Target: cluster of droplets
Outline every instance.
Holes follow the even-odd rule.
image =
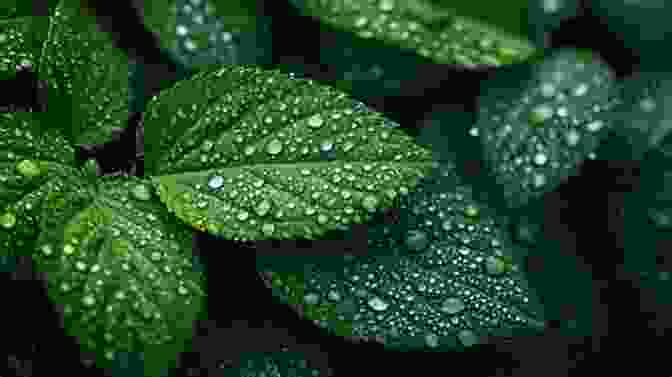
[[[452,346],[457,340],[464,346],[471,346],[484,337],[519,328],[539,329],[544,327],[538,303],[530,295],[525,281],[520,274],[497,223],[483,212],[466,187],[458,185],[452,167],[444,166],[440,169],[439,178],[432,186],[422,184],[416,191],[408,195],[401,205],[402,218],[397,225],[384,225],[381,238],[369,238],[369,254],[365,256],[346,255],[342,263],[323,265],[306,264],[302,275],[273,271],[265,272],[272,287],[292,305],[299,308],[306,317],[342,336],[375,340],[392,347],[427,347]],[[383,226],[372,221],[372,227]]]
[[[171,15],[176,20],[174,34],[178,38],[174,40],[172,48],[185,63],[191,66],[197,66],[211,64],[237,63],[235,39],[237,36],[236,31],[228,30],[222,19],[215,14],[215,9],[211,2],[206,0],[179,0],[173,2],[170,9]]]
[[[162,199],[177,216],[198,229],[236,239],[292,238],[297,235],[313,237],[336,225],[363,221],[379,208],[389,206],[399,192],[414,184],[431,164],[431,153],[414,145],[408,136],[392,128],[397,125],[331,88],[318,85],[309,80],[292,79],[278,73],[226,67],[210,75],[235,80],[253,77],[239,87],[240,91],[254,90],[260,94],[226,95],[196,114],[185,103],[175,111],[176,123],[193,119],[194,126],[188,129],[165,155],[160,177],[154,179]],[[200,171],[196,173],[181,173],[184,171]]]
[[[129,85],[129,66],[128,59],[124,53],[114,46],[109,35],[98,30],[97,25],[90,19],[79,15],[77,9],[60,1],[51,18],[51,27],[49,37],[44,44],[43,57],[40,62],[40,77],[46,84],[49,91],[49,110],[57,113],[59,106],[71,106],[70,103],[78,103],[77,110],[72,118],[76,123],[72,125],[79,144],[97,144],[104,140],[112,140],[114,128],[125,128],[128,117]]]
[[[101,185],[94,205],[91,191],[68,192],[71,187],[61,189],[70,200],[74,196],[87,196],[88,206],[83,208],[73,217],[65,218],[55,209],[51,213],[61,225],[55,235],[49,232],[40,236],[35,258],[39,270],[45,274],[52,299],[61,306],[66,330],[78,338],[81,345],[111,361],[119,351],[137,351],[177,340],[191,334],[180,334],[173,321],[186,321],[182,325],[189,327],[194,319],[192,314],[198,312],[204,292],[198,274],[194,273],[188,251],[191,244],[189,230],[166,226],[159,217],[158,204],[151,208],[149,185],[139,181],[119,181],[116,176]],[[180,318],[173,318],[175,310],[180,313]]]
[[[32,68],[35,64],[35,57],[30,49],[26,40],[27,29],[30,24],[21,19],[13,21],[5,21],[0,28],[0,72],[5,71],[15,72],[20,70]]]
[[[533,47],[525,42],[505,36],[471,20],[454,16],[451,12],[443,10],[427,1],[387,0],[365,0],[355,1],[333,0],[311,0],[302,2],[316,16],[336,25],[352,30],[362,38],[373,38],[389,41],[393,41],[416,51],[421,55],[442,63],[455,64],[472,68],[482,66],[498,66],[527,58],[533,52]],[[437,32],[434,23],[449,23]]]
[[[532,198],[553,189],[563,180],[574,173],[585,158],[596,158],[594,151],[607,128],[610,111],[618,104],[614,94],[615,86],[608,67],[572,51],[561,51],[536,67],[530,85],[521,92],[512,93],[509,89],[500,90],[493,88],[481,98],[478,122],[470,131],[471,136],[480,136],[489,162],[500,184],[504,187],[507,197],[514,205],[523,204]]]
[[[34,126],[35,114],[27,112],[0,113],[0,248],[5,251],[18,253],[30,245],[36,234],[36,227],[39,216],[38,212],[46,190],[52,185],[56,183],[61,175],[73,171],[66,166],[74,162],[74,150],[63,137],[52,131],[42,134]]]
[[[242,365],[238,368],[236,376],[243,377],[319,377],[321,374],[319,370],[311,367],[301,355],[286,351],[282,351],[274,354],[249,357],[241,362]]]

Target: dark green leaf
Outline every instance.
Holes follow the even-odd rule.
[[[526,335],[542,330],[544,326],[543,312],[521,269],[521,257],[516,252],[502,227],[503,223],[494,217],[488,208],[474,201],[469,186],[462,185],[455,174],[453,165],[445,163],[403,200],[399,210],[399,220],[388,224],[371,221],[368,238],[369,247],[367,255],[347,255],[329,263],[306,263],[295,266],[293,271],[268,268],[262,270],[268,284],[276,295],[299,311],[301,315],[337,335],[353,339],[365,339],[378,341],[393,349],[406,350],[428,348],[453,349],[461,345],[467,347],[491,337]]]
[[[517,207],[554,189],[570,176],[575,174],[585,158],[593,158],[600,140],[611,126],[610,113],[618,102],[618,91],[612,74],[608,67],[595,56],[582,51],[561,50],[533,66],[522,66],[508,72],[504,72],[482,86],[478,118],[472,134],[480,134],[486,158],[499,184],[503,187],[505,196],[510,206]]]
[[[521,30],[521,25],[527,25],[527,2],[518,1],[514,4],[508,3],[493,9],[490,1],[486,7],[483,1],[452,2],[423,0],[355,0],[351,1],[335,0],[293,0],[305,13],[337,27],[352,31],[362,38],[373,38],[392,43],[414,51],[437,62],[472,68],[487,66],[498,66],[523,61],[535,52],[535,48],[527,38],[526,30]],[[474,15],[480,15],[488,21],[478,20]]]
[[[219,70],[199,73],[190,80],[181,82],[152,100],[143,120],[146,134],[146,168],[163,201],[176,216],[197,229],[228,238],[244,240],[305,237],[312,238],[343,224],[364,222],[371,213],[391,206],[399,192],[411,189],[431,164],[431,152],[415,145],[410,137],[391,127],[392,122],[342,93],[309,80],[291,78],[282,73],[245,66],[225,66]]]
[[[40,61],[39,76],[46,83],[48,91],[48,115],[53,122],[52,127],[60,127],[66,131],[66,136],[75,144],[102,144],[112,140],[114,128],[125,128],[128,117],[129,97],[129,77],[128,58],[122,51],[115,48],[109,35],[100,31],[93,17],[80,14],[77,0],[61,0],[52,16],[48,38],[44,47],[44,58]]]
[[[185,344],[193,335],[193,326],[205,298],[203,275],[193,269],[191,254],[192,239],[190,230],[177,222],[152,195],[149,183],[133,177],[106,177],[95,187],[82,176],[71,178],[66,185],[52,188],[44,204],[35,257],[37,267],[46,277],[49,296],[58,306],[63,316],[64,327],[69,335],[76,337],[84,353],[93,355],[99,367],[110,367],[118,353],[141,353],[144,360],[145,376],[161,376],[164,370],[174,367],[175,361]]]

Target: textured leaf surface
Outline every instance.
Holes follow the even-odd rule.
[[[585,158],[593,157],[600,140],[611,126],[610,113],[618,102],[618,91],[610,71],[606,65],[588,53],[570,50],[561,50],[536,65],[529,67],[523,66],[497,76],[482,87],[477,121],[471,135],[480,135],[486,159],[503,190],[510,206],[519,206],[554,189],[563,181],[577,172],[578,168]]]
[[[245,240],[279,238],[314,237],[339,225],[362,222],[377,209],[389,207],[399,192],[410,190],[431,165],[431,152],[414,144],[411,138],[392,127],[392,122],[334,89],[303,79],[294,79],[282,73],[243,66],[225,67],[218,70],[200,73],[162,93],[150,103],[144,119],[146,138],[146,168],[162,200],[178,218],[198,229],[229,238]]]
[[[377,340],[390,348],[404,350],[439,347],[446,349],[472,345],[492,336],[513,336],[534,333],[543,329],[543,313],[519,266],[520,261],[501,227],[501,223],[490,215],[488,209],[473,200],[470,188],[459,183],[453,166],[445,164],[404,198],[399,209],[399,219],[396,223],[384,224],[371,222],[368,236],[369,250],[366,255],[347,255],[339,261],[298,265],[293,271],[268,269],[262,271],[274,293],[298,310],[302,315],[339,336],[354,339]]]
[[[152,0],[143,3],[143,18],[148,28],[157,34],[164,48],[174,52],[183,63],[190,67],[202,69],[211,66],[222,64],[261,64],[260,59],[270,51],[270,21],[259,16],[258,2],[234,0]]]
[[[61,183],[64,177],[75,173],[74,165],[75,151],[58,131],[52,129],[42,134],[37,113],[23,112],[14,112],[10,113],[0,113],[0,253],[14,255],[32,253],[33,243],[38,234],[36,228],[39,221],[39,206],[50,188]]]
[[[71,178],[66,185],[56,186],[48,193],[49,199],[42,208],[43,214],[35,258],[38,270],[46,275],[49,296],[62,311],[65,330],[68,334],[76,337],[85,352],[92,354],[100,366],[110,367],[117,353],[142,352],[145,364],[145,376],[158,376],[164,369],[174,367],[174,363],[185,342],[193,336],[193,326],[204,300],[204,281],[202,275],[193,269],[191,255],[191,230],[176,222],[151,194],[149,183],[133,177],[105,177],[96,188],[80,176]]]
[[[672,75],[668,72],[643,72],[636,76],[626,79],[622,85],[622,104],[618,106],[613,115],[616,130],[625,135],[629,140],[637,158],[641,158],[647,150],[658,147],[672,129]]]
[[[326,377],[326,373],[321,373],[319,370],[310,366],[305,359],[305,356],[298,352],[285,351],[287,352],[260,353],[244,354],[234,367],[225,369],[224,377],[264,377],[268,376],[289,377]]]
[[[128,57],[120,50],[115,48],[109,35],[100,31],[92,17],[80,14],[77,0],[62,0],[53,13],[48,37],[43,50],[44,57],[40,62],[39,73],[40,79],[46,81],[48,92],[48,113],[54,122],[53,127],[62,127],[66,132],[66,136],[76,144],[101,144],[112,140],[114,128],[125,128],[128,117],[129,97],[129,78]]]
[[[308,14],[334,26],[355,32],[361,38],[373,38],[392,43],[415,51],[422,56],[432,59],[438,62],[472,68],[504,65],[522,61],[534,53],[534,47],[528,40],[472,17],[472,12],[461,13],[459,8],[450,8],[443,2],[436,2],[425,0],[293,0],[292,2]],[[472,6],[470,10],[479,10]]]
[[[42,43],[47,35],[49,22],[48,18],[39,16],[4,19],[0,15],[0,80],[8,79],[12,77],[20,70],[36,67],[41,53]]]

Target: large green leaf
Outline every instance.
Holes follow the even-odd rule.
[[[522,259],[507,236],[502,220],[496,219],[489,209],[473,199],[470,187],[461,184],[455,173],[453,165],[447,163],[442,165],[412,193],[405,197],[398,211],[398,220],[387,223],[372,221],[368,231],[368,252],[323,262],[296,264],[291,268],[260,268],[274,294],[298,310],[301,315],[333,333],[353,340],[364,339],[380,342],[391,349],[406,350],[429,348],[451,349],[484,341],[489,337],[507,337],[533,334],[544,329],[543,310],[520,268]]]
[[[48,38],[44,45],[43,56],[39,68],[39,77],[46,83],[48,95],[48,116],[53,122],[52,127],[59,127],[64,129],[68,138],[75,144],[100,144],[113,140],[113,128],[125,128],[128,117],[129,97],[129,65],[127,56],[120,50],[115,48],[109,35],[99,30],[94,18],[80,14],[77,0],[61,0],[52,15]]]
[[[175,215],[195,228],[228,238],[244,240],[279,238],[314,237],[343,224],[364,222],[377,209],[390,207],[398,193],[411,189],[431,164],[432,153],[414,144],[411,138],[390,126],[392,122],[336,90],[305,79],[295,79],[282,73],[245,66],[225,66],[218,70],[203,72],[161,93],[150,102],[143,121],[146,135],[146,168],[162,200]]]
[[[40,234],[36,244],[35,260],[38,270],[45,275],[49,296],[58,306],[63,315],[63,326],[68,334],[76,337],[85,353],[91,353],[100,367],[110,367],[117,354],[131,352],[142,353],[145,365],[145,376],[160,376],[164,370],[174,367],[175,360],[193,334],[193,326],[205,298],[203,275],[193,269],[191,256],[192,232],[175,220],[151,194],[149,183],[133,177],[105,177],[96,187],[81,176],[72,176],[65,185],[55,186],[50,190],[42,208]]]
[[[75,173],[74,165],[75,151],[58,131],[52,129],[42,134],[37,113],[13,112],[11,113],[0,113],[0,254],[20,255],[32,252],[33,243],[38,234],[37,227],[39,220],[39,207],[47,192],[55,185],[60,184],[65,177]]]
[[[293,2],[307,14],[339,28],[353,31],[362,38],[373,38],[392,43],[414,51],[437,62],[472,68],[487,66],[500,66],[524,60],[535,52],[535,48],[528,39],[522,25],[527,25],[527,4],[517,0],[514,4],[505,3],[493,10],[490,1],[486,6],[484,1],[454,2],[418,0],[293,0]],[[503,19],[493,20],[502,15]]]
[[[517,207],[554,189],[570,176],[576,173],[585,158],[593,158],[599,142],[611,127],[610,112],[618,102],[618,90],[609,67],[597,57],[588,52],[569,50],[560,50],[537,64],[521,67],[499,74],[482,86],[479,101],[478,120],[472,131],[472,135],[480,135],[486,158],[511,207]]]

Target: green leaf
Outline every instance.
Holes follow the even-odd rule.
[[[410,190],[431,166],[431,152],[415,145],[410,137],[391,127],[392,122],[342,93],[309,80],[291,78],[282,73],[245,66],[225,66],[218,70],[200,73],[161,93],[150,102],[143,121],[146,135],[145,167],[166,206],[179,218],[197,229],[228,238],[243,240],[305,237],[312,238],[343,224],[364,222],[369,215],[378,209],[390,207],[398,193]]]
[[[621,85],[623,101],[614,111],[613,118],[616,130],[628,139],[635,153],[635,158],[640,159],[649,149],[662,147],[661,142],[669,135],[672,128],[672,78],[669,72],[652,72],[642,72],[625,80]]]
[[[182,63],[192,68],[202,69],[221,64],[261,64],[270,55],[263,53],[272,47],[270,41],[270,20],[263,17],[258,2],[239,0],[200,0],[196,1],[176,0],[152,0],[143,2],[143,17],[145,25],[158,36],[163,48],[175,53]]]
[[[544,327],[543,310],[520,267],[523,260],[508,238],[504,221],[496,218],[489,209],[474,200],[470,187],[462,184],[455,174],[453,165],[447,163],[442,165],[413,192],[403,199],[395,221],[373,221],[369,223],[368,252],[346,255],[338,261],[295,264],[293,271],[287,269],[261,268],[262,273],[275,295],[295,308],[302,316],[335,334],[352,340],[361,339],[375,340],[394,350],[410,350],[428,348],[451,349],[470,346],[491,337],[508,337],[538,333]]]
[[[43,16],[37,16],[33,17],[27,17],[7,19],[0,18],[0,81],[12,78],[20,70],[36,67],[41,55],[42,42],[46,39],[49,22],[48,18]]]
[[[65,176],[74,174],[75,152],[62,135],[55,131],[41,132],[39,119],[36,113],[24,112],[14,112],[10,113],[0,113],[0,253],[17,255],[32,253],[33,242],[37,235],[37,225],[39,221],[39,205],[52,185],[58,185]]]
[[[104,177],[96,187],[92,185],[82,176],[71,178],[67,185],[53,188],[48,195],[49,199],[42,208],[42,219],[35,257],[37,269],[45,274],[50,298],[57,304],[63,315],[63,325],[69,335],[76,337],[84,352],[92,354],[100,367],[110,367],[117,353],[142,353],[146,376],[160,376],[165,369],[174,367],[175,360],[193,334],[193,326],[205,298],[203,276],[193,269],[190,249],[192,244],[191,231],[176,221],[151,194],[149,183],[133,177]]]
[[[56,8],[52,16],[48,38],[44,45],[43,58],[40,63],[39,76],[46,84],[48,99],[48,116],[54,121],[52,127],[60,127],[65,129],[66,135],[73,144],[101,144],[113,140],[113,129],[118,128],[125,128],[128,117],[129,97],[129,65],[127,56],[120,50],[115,48],[109,35],[98,30],[97,25],[92,17],[80,14],[77,0],[62,0]]]
[[[617,86],[609,67],[594,55],[586,51],[560,50],[537,64],[518,67],[498,75],[492,80],[485,82],[480,91],[478,120],[471,134],[479,135],[484,148],[485,158],[502,189],[510,207],[518,207],[553,190],[569,177],[575,174],[585,158],[595,158],[594,153],[600,141],[611,127],[610,113],[619,102]]]
[[[421,55],[437,62],[471,68],[507,65],[525,60],[535,52],[535,48],[528,39],[527,32],[519,25],[527,25],[527,5],[520,1],[513,3],[509,2],[493,10],[489,2],[487,7],[482,2],[474,1],[454,2],[450,3],[426,0],[381,0],[377,1],[363,0],[344,1],[340,0],[292,0],[306,13],[336,27],[352,31],[362,38],[373,38],[411,49]],[[478,20],[475,14],[488,21]]]

